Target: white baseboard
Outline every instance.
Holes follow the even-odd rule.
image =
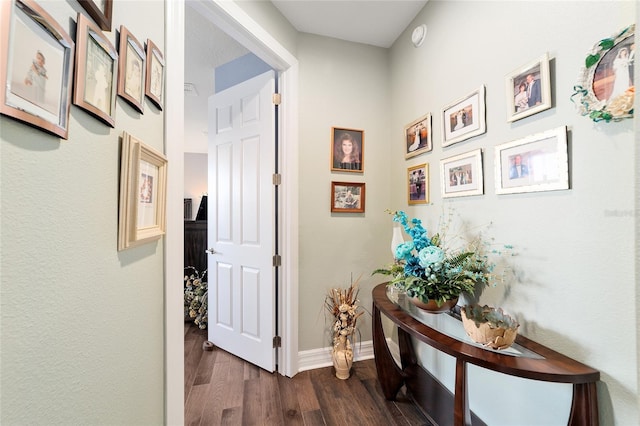
[[[331,358],[331,347],[326,347],[322,348],[298,352],[298,364],[299,368],[298,372],[325,367],[334,365]],[[355,346],[354,355],[354,361],[360,361],[374,358],[373,343],[370,339],[369,341],[360,342]],[[399,348],[396,342],[392,341],[391,339],[387,339],[387,344],[394,359],[399,360]]]

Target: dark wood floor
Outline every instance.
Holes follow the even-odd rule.
[[[373,360],[355,362],[349,380],[341,380],[336,378],[332,367],[304,371],[289,379],[276,373],[269,373],[218,348],[211,351],[202,351],[202,343],[207,339],[206,330],[200,330],[191,323],[185,323],[185,425],[337,425],[426,425],[430,424],[417,408],[401,391],[396,401],[386,401],[378,382]]]

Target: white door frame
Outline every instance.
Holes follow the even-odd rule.
[[[281,222],[280,239],[282,262],[280,273],[279,312],[278,323],[283,346],[278,356],[279,373],[291,377],[298,372],[298,198],[297,194],[298,158],[297,146],[298,136],[298,60],[234,2],[222,0],[201,0],[193,4],[202,13],[241,44],[280,73],[279,88],[283,95],[280,117],[280,170],[282,181],[279,205]],[[166,15],[165,30],[166,77],[165,150],[169,164],[169,174],[167,217],[167,234],[165,240],[165,372],[165,425],[182,425],[184,421],[184,333],[182,280],[183,276],[183,215],[182,200],[184,196],[184,97],[184,2],[168,0],[165,4]]]

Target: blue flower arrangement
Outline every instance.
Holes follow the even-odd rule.
[[[395,263],[386,268],[376,270],[372,273],[392,276],[389,284],[404,289],[410,298],[417,298],[424,304],[433,299],[439,307],[446,302],[458,298],[462,292],[473,294],[477,285],[487,285],[493,282],[496,277],[494,273],[495,263],[491,262],[486,254],[481,235],[468,242],[460,249],[447,249],[438,232],[430,237],[418,218],[409,219],[404,211],[393,212],[393,221],[400,223],[411,240],[398,245],[395,251]],[[507,250],[512,246],[505,246]]]

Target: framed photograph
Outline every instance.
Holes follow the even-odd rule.
[[[443,141],[442,145],[445,147],[481,134],[486,133],[485,100],[485,88],[483,84],[477,90],[445,107],[442,113],[442,129]]]
[[[363,166],[364,160],[364,131],[360,130],[332,127],[331,140],[331,145],[332,149],[331,154],[332,161],[331,166],[331,171],[338,171],[362,173],[364,170]]]
[[[557,128],[500,145],[495,147],[495,171],[496,193],[500,194],[560,190],[569,189],[569,173],[566,126]]]
[[[133,247],[159,239],[165,232],[166,197],[167,177],[167,161],[165,156],[146,145],[138,139],[124,132],[122,139],[122,148],[120,178],[120,194],[119,217],[118,247],[119,251]]]
[[[405,158],[407,159],[432,150],[431,113],[424,115],[408,124],[404,127],[405,153]]]
[[[507,121],[512,122],[545,110],[551,108],[551,97],[549,63],[549,58],[547,52],[539,58],[518,68],[510,73],[506,78],[507,110]]]
[[[365,183],[343,182],[331,182],[331,212],[356,213],[363,213],[365,210]]]
[[[595,122],[603,121],[607,122],[633,118],[634,106],[634,79],[635,45],[634,39],[635,29],[635,23],[613,35],[596,43],[589,52],[580,71],[578,81],[574,88],[574,92],[571,98],[581,115],[587,116]]]
[[[71,103],[75,44],[69,35],[48,13],[32,0],[13,0],[0,2],[0,82],[3,88],[0,92],[0,113],[18,120],[67,140],[70,107]]]
[[[408,168],[407,173],[407,189],[408,187],[407,197],[409,205],[420,204],[427,204],[429,201],[429,188],[430,184],[429,175],[429,164],[427,163]]]
[[[111,31],[112,19],[112,0],[79,0],[80,4],[103,31]]]
[[[480,195],[484,194],[483,181],[482,154],[481,148],[472,151],[440,160],[441,174],[441,189],[443,198],[465,196]]]
[[[163,106],[164,70],[165,64],[162,53],[154,43],[149,39],[147,39],[146,50],[146,64],[147,62],[145,89],[145,94],[158,108],[162,110]]]
[[[97,117],[110,126],[115,128],[115,105],[118,68],[118,56],[117,51],[96,25],[85,16],[79,12],[77,25],[76,66],[73,103]]]
[[[117,94],[124,99],[140,112],[143,113],[143,108],[145,80],[146,69],[145,62],[146,55],[142,46],[134,36],[128,31],[126,27],[120,26],[119,54],[120,59],[119,68],[119,73]]]

